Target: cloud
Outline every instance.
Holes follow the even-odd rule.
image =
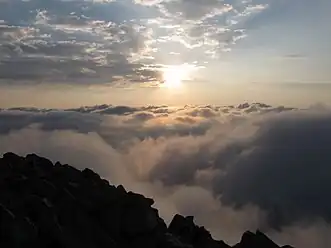
[[[113,1],[63,1],[59,0],[47,1],[35,1],[16,1],[0,3],[0,16],[4,19],[0,25],[0,78],[2,82],[32,84],[43,82],[78,84],[110,83],[114,85],[118,82],[122,84],[126,82],[151,84],[160,79],[160,75],[156,70],[147,70],[144,59],[150,57],[151,43],[151,30],[128,17],[119,18],[120,4]],[[106,15],[103,10],[108,10]]]
[[[203,20],[207,18],[211,18],[217,15],[220,15],[229,11],[232,9],[232,6],[221,1],[213,0],[209,0],[205,1],[197,0],[190,1],[184,0],[180,0],[176,1],[172,1],[164,2],[163,6],[167,10],[168,14],[173,13],[184,19],[193,20]]]
[[[250,204],[257,206],[267,214],[266,219],[268,225],[262,228],[279,229],[297,222],[314,221],[319,218],[330,221],[330,203],[327,197],[331,190],[328,180],[331,172],[329,166],[331,158],[329,152],[331,145],[330,113],[316,113],[291,111],[269,116],[267,114],[253,118],[253,122],[244,119],[237,122],[229,122],[236,127],[228,128],[224,125],[218,130],[211,130],[203,137],[187,137],[175,141],[163,151],[163,156],[149,173],[149,180],[159,180],[168,185],[195,185],[200,181],[197,180],[198,172],[208,170],[213,171],[213,177],[209,186],[215,196],[220,197],[222,203],[238,209]]]
[[[330,222],[330,202],[326,196],[330,193],[331,187],[327,182],[331,172],[329,166],[331,159],[329,153],[331,146],[331,131],[330,127],[331,119],[329,113],[320,115],[302,114],[286,115],[282,118],[277,118],[262,124],[253,140],[245,144],[236,160],[227,171],[227,175],[219,181],[221,187],[215,186],[222,195],[222,201],[239,207],[249,203],[257,205],[268,212],[268,220],[270,225],[275,228],[280,228],[285,225],[301,220],[312,221],[316,218],[322,218]]]
[[[181,44],[183,49],[194,50],[190,53],[194,53],[196,58],[203,58],[205,59],[218,57],[220,53],[231,50],[231,47],[241,39],[247,36],[246,23],[249,19],[263,11],[268,7],[268,2],[260,1],[230,1],[208,0],[174,0],[170,1],[162,0],[155,1],[147,0],[136,0],[135,2],[142,5],[153,6],[159,10],[160,18],[154,20],[152,23],[156,24],[158,28],[162,30],[163,35],[157,40],[162,43],[166,42],[170,43],[175,42]],[[170,51],[175,53],[178,51]]]
[[[138,107],[103,105],[67,110],[35,109],[21,108],[0,111],[0,153],[11,151],[24,155],[33,152],[80,168],[91,167],[114,184],[123,184],[128,188],[154,198],[162,216],[169,221],[174,213],[179,212],[185,215],[196,215],[196,221],[211,230],[214,236],[224,239],[234,244],[244,230],[261,228],[281,243],[289,243],[301,248],[316,247],[328,247],[331,241],[328,235],[331,212],[328,197],[331,189],[330,179],[331,115],[328,109],[314,108],[304,110],[275,107],[259,103],[234,106],[186,106],[182,108],[169,108],[165,106],[146,106]],[[182,121],[188,118],[193,121]]]
[[[268,5],[249,2],[234,3],[234,1],[202,0],[189,1],[185,0],[162,1],[115,1],[104,0],[92,1],[74,1],[56,0],[46,1],[30,0],[0,1],[0,83],[12,85],[49,83],[56,84],[90,85],[101,84],[108,84],[112,86],[135,85],[154,86],[162,83],[162,70],[173,64],[188,64],[201,69],[205,61],[218,56],[221,51],[229,51],[230,47],[246,36],[247,32],[244,22],[250,17],[257,14],[265,9]],[[174,60],[172,54],[179,54],[179,60]]]
[[[287,54],[283,56],[283,59],[290,59],[297,60],[295,59],[300,60],[305,59],[308,57],[302,54],[297,53],[293,53],[291,54]]]

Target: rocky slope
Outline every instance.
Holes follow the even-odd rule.
[[[230,246],[221,241],[214,240],[205,228],[195,225],[192,216],[184,217],[176,214],[168,228],[159,216],[157,210],[152,207],[154,201],[139,194],[126,191],[123,186],[114,187],[90,169],[80,171],[68,165],[63,165],[58,162],[53,165],[51,161],[33,154],[21,157],[12,153],[6,153],[0,160],[0,247],[71,247],[89,248],[108,247],[125,248],[129,247],[160,248],[229,248]],[[248,232],[244,233],[240,242],[233,248],[280,248],[261,232],[257,231],[256,233]]]

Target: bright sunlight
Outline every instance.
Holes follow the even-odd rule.
[[[183,82],[183,80],[188,80],[190,76],[190,73],[192,69],[192,67],[186,64],[182,64],[184,65],[168,66],[167,68],[163,69],[163,83],[162,87],[174,89],[172,88],[178,88],[182,86]]]

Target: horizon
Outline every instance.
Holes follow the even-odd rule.
[[[0,107],[12,107],[25,106],[65,108],[76,106],[103,104],[142,105],[165,104],[170,105],[205,104],[226,105],[247,102],[263,102],[274,105],[308,106],[317,103],[331,104],[330,98],[331,90],[330,58],[331,54],[328,43],[331,38],[331,31],[325,28],[325,24],[331,21],[328,11],[331,7],[330,0],[319,0],[312,2],[308,0],[281,1],[269,0],[209,0],[205,1],[197,0],[105,0],[97,1],[89,0],[65,1],[61,0],[43,1],[4,0],[0,2]]]
[[[90,167],[109,181],[120,184],[131,190],[153,198],[162,218],[168,221],[173,214],[194,215],[198,224],[204,225],[213,235],[233,244],[245,230],[262,229],[278,243],[292,245],[297,248],[331,248],[331,202],[328,198],[331,193],[331,29],[330,0],[77,0],[0,0],[0,155],[10,151],[19,154],[35,153],[79,168]]]

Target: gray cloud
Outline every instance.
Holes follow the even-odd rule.
[[[125,106],[97,105],[98,106],[84,107],[64,110],[48,109],[26,108],[20,107],[8,109],[4,109],[0,111],[0,134],[7,134],[14,131],[21,130],[27,127],[37,127],[42,130],[46,131],[57,130],[68,130],[83,133],[95,132],[112,145],[116,147],[120,147],[127,142],[134,139],[143,140],[147,138],[151,138],[155,139],[161,137],[182,136],[191,135],[195,136],[204,135],[213,125],[214,120],[197,119],[194,124],[190,125],[183,124],[182,121],[171,121],[166,125],[156,124],[165,120],[171,119],[163,114],[172,112],[174,119],[178,117],[183,116],[185,112],[181,113],[180,110],[174,112],[169,108],[162,106],[134,107]],[[189,109],[194,109],[194,106]]]
[[[18,1],[0,2],[0,15],[3,20],[0,24],[0,78],[3,82],[14,83],[38,83],[42,82],[91,84],[100,83],[123,83],[127,82],[146,83],[152,83],[160,79],[160,74],[156,71],[147,69],[143,60],[146,56],[150,57],[151,41],[151,30],[128,17],[119,18],[120,5],[112,1],[63,1],[59,0],[45,1]],[[116,18],[110,19],[102,12],[106,9],[108,14]]]
[[[197,0],[190,1],[184,0],[177,1],[173,1],[165,2],[163,6],[167,9],[168,13],[172,13],[181,17],[185,19],[194,20],[199,20],[213,17],[213,16],[222,14],[232,9],[232,6],[227,4],[224,2],[216,0],[209,0],[205,1]]]
[[[319,115],[303,114],[286,115],[263,123],[253,140],[244,145],[236,156],[236,160],[230,165],[226,176],[220,179],[221,188],[217,183],[216,190],[222,194],[222,201],[239,207],[249,203],[255,204],[268,211],[268,219],[271,226],[279,228],[285,225],[302,220],[311,221],[317,218],[321,218],[331,221],[330,202],[327,196],[331,191],[331,186],[328,181],[331,175],[329,165],[331,161],[330,151],[331,147],[331,117],[328,113]]]
[[[0,1],[0,79],[1,83],[13,84],[60,83],[88,85],[97,84],[126,85],[132,83],[154,86],[162,82],[162,70],[167,64],[178,63],[168,59],[169,54],[179,52],[181,59],[181,63],[191,63],[196,62],[195,67],[202,66],[204,61],[213,57],[217,57],[220,51],[228,51],[232,45],[247,35],[244,25],[246,19],[264,10],[267,6],[247,1],[239,3],[213,0],[203,1],[198,0],[192,1],[183,0],[167,1],[134,1],[135,3],[128,1],[75,1],[53,0],[42,1],[38,0]]]
[[[153,6],[159,9],[161,17],[153,21],[160,27],[164,29],[164,35],[157,39],[162,42],[178,42],[185,48],[190,50],[194,48],[195,57],[212,58],[218,57],[221,52],[229,51],[234,44],[239,40],[243,38],[247,35],[245,24],[250,18],[265,10],[268,6],[268,1],[237,1],[201,0],[175,0],[171,1],[161,0],[134,0],[138,4]]]
[[[168,185],[196,185],[199,171],[212,170],[213,176],[210,186],[215,196],[221,197],[221,202],[239,209],[244,206],[251,204],[258,206],[267,213],[267,225],[260,228],[280,228],[297,222],[314,221],[319,218],[330,221],[330,203],[327,196],[331,191],[330,184],[328,183],[331,171],[329,167],[331,158],[329,155],[331,147],[331,131],[330,126],[331,118],[329,112],[323,113],[300,112],[294,111],[271,116],[267,118],[267,114],[261,118],[255,117],[252,122],[246,119],[230,123],[236,126],[232,129],[226,129],[224,125],[219,131],[211,130],[202,140],[189,142],[183,140],[173,144],[165,151],[162,158],[149,173],[149,179],[154,180],[159,180]]]

